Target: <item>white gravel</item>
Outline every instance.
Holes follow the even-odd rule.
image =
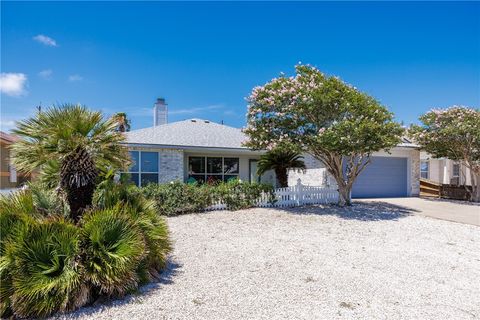
[[[357,204],[346,210],[335,207],[313,207],[284,210],[276,209],[254,209],[235,212],[222,211],[168,218],[175,249],[171,259],[170,269],[161,282],[145,286],[140,294],[102,305],[84,308],[61,318],[98,319],[346,319],[472,319],[480,317],[480,228],[472,226],[411,215],[392,205]]]

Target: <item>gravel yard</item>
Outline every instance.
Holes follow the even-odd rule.
[[[405,209],[391,204],[370,204],[360,203],[349,209],[310,207],[284,210],[278,209],[253,209],[234,212],[223,211],[168,218],[175,249],[171,259],[170,267],[160,282],[144,287],[141,293],[124,299],[82,309],[61,318],[100,319],[368,319],[472,319],[480,317],[480,227],[415,216]]]

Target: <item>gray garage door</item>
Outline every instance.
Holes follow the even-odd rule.
[[[407,158],[387,157],[372,157],[371,162],[359,176],[353,186],[352,193],[352,197],[357,198],[380,197],[400,197],[407,196]]]

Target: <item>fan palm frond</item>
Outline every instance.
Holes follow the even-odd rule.
[[[288,187],[288,169],[295,169],[303,171],[307,169],[300,153],[294,150],[290,149],[283,148],[279,148],[267,152],[266,154],[261,156],[258,162],[257,174],[260,175],[264,174],[267,170],[274,170],[281,187]]]
[[[78,262],[80,251],[80,240],[78,228],[71,224],[60,219],[28,223],[9,245],[9,249],[15,257],[12,272],[12,285],[13,289],[12,302],[12,308],[16,316],[23,317],[44,317],[56,312],[62,312],[72,310],[86,303],[88,299],[88,291],[82,280],[82,268]]]
[[[138,281],[136,270],[146,253],[145,243],[142,234],[137,225],[134,221],[125,215],[120,205],[111,208],[91,211],[83,217],[83,245],[84,255],[86,258],[84,262],[87,279],[103,294],[116,296],[120,296],[137,287]]]

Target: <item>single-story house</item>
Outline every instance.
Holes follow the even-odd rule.
[[[267,172],[259,178],[256,173],[257,161],[267,151],[255,151],[247,148],[242,144],[248,138],[240,129],[202,119],[191,119],[167,124],[166,107],[164,99],[158,99],[154,109],[154,126],[132,131],[126,133],[127,145],[135,164],[130,169],[131,179],[138,185],[144,185],[148,183],[167,183],[174,180],[203,182],[214,180],[226,181],[232,178],[238,178],[244,181],[259,181],[276,185],[275,172]],[[371,163],[357,179],[352,192],[352,197],[392,197],[415,196],[419,194],[420,159],[418,147],[409,141],[405,140],[389,152],[378,152],[373,155]],[[322,163],[309,155],[304,155],[307,168],[305,173],[291,171],[289,177],[289,184],[294,185],[299,177],[304,185],[335,185],[334,179],[328,175]]]
[[[471,185],[470,169],[456,161],[445,158],[435,158],[426,152],[422,151],[420,154],[420,178],[428,180],[440,184],[467,185]]]
[[[201,119],[191,119],[127,132],[126,137],[131,156],[135,163],[130,170],[133,181],[138,185],[144,185],[151,182],[166,183],[174,180],[203,182],[214,180],[226,181],[232,178],[238,178],[244,181],[259,181],[274,184],[275,180],[272,171],[259,178],[256,174],[257,162],[263,152],[250,150],[241,144],[245,139],[243,132],[239,129]]]

